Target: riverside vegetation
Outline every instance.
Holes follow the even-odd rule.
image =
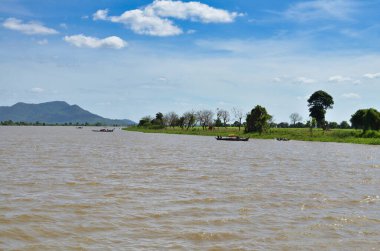
[[[161,112],[157,113],[155,118],[148,116],[142,118],[137,126],[125,128],[125,130],[149,133],[162,133],[213,136],[219,135],[226,136],[233,134],[238,136],[262,139],[284,138],[292,140],[310,141],[331,142],[380,145],[380,113],[375,109],[362,109],[355,112],[351,117],[350,121],[352,125],[351,127],[347,121],[343,121],[339,124],[335,122],[326,122],[325,117],[327,109],[332,109],[334,102],[332,97],[327,93],[321,90],[312,94],[308,100],[308,104],[310,115],[310,120],[302,124],[302,118],[297,112],[290,115],[291,124],[284,122],[276,124],[273,120],[273,116],[269,115],[264,107],[257,105],[250,113],[246,114],[246,121],[242,124],[243,114],[243,110],[233,107],[232,112],[234,123],[228,124],[231,118],[228,111],[221,109],[217,109],[216,116],[214,120],[214,112],[210,110],[190,111],[185,113],[180,117],[174,112],[170,112],[164,115]],[[242,126],[245,130],[240,130]]]

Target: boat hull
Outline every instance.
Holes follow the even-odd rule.
[[[247,141],[250,139],[248,138],[232,137],[216,137],[216,140],[231,141]]]

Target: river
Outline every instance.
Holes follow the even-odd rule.
[[[77,129],[73,127],[0,127],[0,250],[380,250],[380,147],[376,146],[330,143],[264,140],[251,139],[247,142],[229,142],[217,141],[212,137],[179,135],[147,134],[123,131],[117,128],[113,133],[95,133],[89,128]]]

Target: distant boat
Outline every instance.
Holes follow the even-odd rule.
[[[95,130],[91,130],[94,132],[113,132],[114,131],[114,127],[113,129],[105,129]]]
[[[77,126],[76,129],[82,129],[84,127],[80,126]]]
[[[229,135],[226,137],[218,136],[217,135],[216,140],[233,141],[248,141],[249,139],[249,137],[244,138],[234,135]]]

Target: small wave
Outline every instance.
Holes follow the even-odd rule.
[[[373,196],[367,195],[369,196],[366,196],[359,202],[364,203],[377,203],[375,202],[380,201],[380,196],[376,195],[377,196]]]
[[[185,240],[186,239],[193,241],[213,241],[232,240],[236,240],[240,238],[240,236],[236,234],[227,232],[218,232],[214,233],[210,232],[189,232],[191,233],[186,233],[182,234],[182,236]]]

